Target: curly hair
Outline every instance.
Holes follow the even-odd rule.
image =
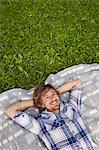
[[[49,89],[53,89],[57,94],[60,98],[60,95],[58,91],[51,85],[49,84],[45,84],[47,85],[42,85],[38,87],[34,90],[33,97],[34,107],[36,108],[41,112],[46,109],[42,107],[42,96],[43,96],[47,93]]]

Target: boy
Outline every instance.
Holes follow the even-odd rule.
[[[82,102],[81,99],[82,94],[81,87],[80,89],[81,84],[80,80],[76,80],[66,83],[57,89],[53,88],[50,84],[39,86],[39,87],[35,89],[33,96],[33,100],[18,102],[9,106],[5,109],[5,114],[6,112],[7,116],[20,125],[31,132],[39,136],[49,150],[95,150],[94,145],[93,147],[93,142],[84,124],[81,114],[80,114]],[[39,112],[37,115],[33,116],[27,113],[23,112],[26,109],[30,107],[33,107],[38,108]],[[62,93],[66,92],[69,91],[69,101],[68,103],[64,101],[60,100],[60,96]]]

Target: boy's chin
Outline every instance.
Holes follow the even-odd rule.
[[[53,110],[56,110],[60,108],[60,107],[61,106],[57,105],[53,107]]]

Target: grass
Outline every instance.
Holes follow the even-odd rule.
[[[27,89],[31,88],[44,83],[44,81],[50,73],[55,73],[65,68],[82,63],[87,64],[95,63],[99,63],[98,38],[99,37],[98,28],[99,1],[97,0],[0,0],[0,18],[1,22],[0,27],[0,73],[0,92],[16,87],[19,87]]]

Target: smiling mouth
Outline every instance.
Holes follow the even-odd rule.
[[[57,99],[56,99],[51,102],[49,103],[52,105],[59,104],[59,100]]]

